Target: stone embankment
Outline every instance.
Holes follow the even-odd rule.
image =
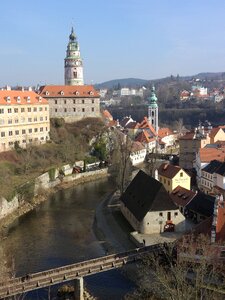
[[[77,173],[73,174],[73,167],[67,165],[60,169],[52,169],[36,178],[32,184],[33,192],[33,197],[29,201],[25,201],[22,196],[18,193],[10,202],[3,198],[0,198],[0,238],[4,236],[7,231],[8,226],[19,217],[25,214],[34,208],[42,202],[48,199],[49,195],[57,190],[66,188],[105,177],[108,176],[108,168],[98,169],[93,171],[89,171],[81,173]]]

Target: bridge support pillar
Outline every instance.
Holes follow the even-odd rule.
[[[74,299],[77,300],[84,300],[84,295],[83,297],[84,293],[83,278],[84,277],[80,277],[76,279],[75,278],[74,285]]]

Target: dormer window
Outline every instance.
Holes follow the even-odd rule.
[[[49,94],[49,92],[47,91],[45,93],[47,97]]]
[[[91,91],[88,93],[91,95],[93,95],[93,92]]]
[[[30,96],[27,97],[27,102],[30,103]]]
[[[19,95],[17,98],[17,102],[20,103],[21,101],[21,99]]]
[[[10,96],[9,95],[6,99],[8,104],[9,103],[11,102]]]
[[[40,95],[38,99],[40,103],[41,101],[42,103],[42,97]]]
[[[60,94],[63,95],[64,95],[64,91],[61,91]]]
[[[79,93],[77,90],[75,93],[78,97]]]

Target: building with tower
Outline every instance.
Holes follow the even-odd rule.
[[[64,69],[65,67],[65,85],[70,85],[74,86],[79,85],[84,85],[83,74],[83,63],[80,55],[80,51],[78,42],[73,28],[72,27],[71,33],[69,36],[69,42],[67,46],[67,49]]]
[[[148,111],[148,118],[149,122],[152,126],[157,134],[158,134],[158,107],[157,100],[158,100],[155,93],[155,88],[153,85],[151,91],[151,96],[147,99],[149,100]]]
[[[89,117],[100,117],[100,97],[99,93],[95,90],[93,86],[89,85],[84,85],[83,76],[83,65],[80,53],[79,47],[76,36],[72,27],[71,35],[70,33],[69,38],[69,42],[67,46],[67,52],[65,60],[65,85],[48,85],[40,87],[39,94],[43,97],[48,100],[50,111],[50,118],[62,118],[68,123],[73,122]]]

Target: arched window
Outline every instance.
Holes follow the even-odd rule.
[[[77,78],[77,72],[75,70],[73,73],[73,77],[76,78]]]
[[[154,111],[152,111],[152,117],[154,117]]]

